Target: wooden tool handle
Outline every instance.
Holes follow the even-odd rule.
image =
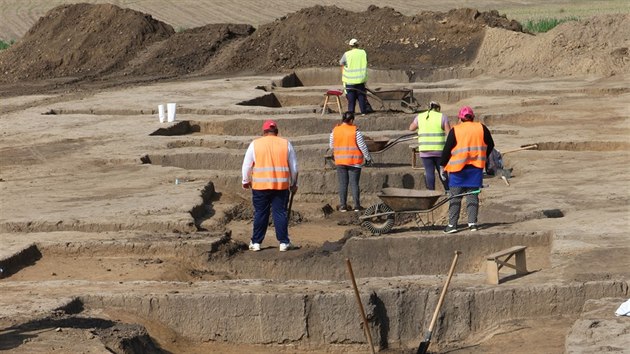
[[[356,300],[362,317],[363,323],[364,334],[365,334],[371,349],[372,354],[376,353],[375,352],[372,339],[371,333],[368,324],[367,319],[363,305],[360,296],[356,283],[355,279],[350,260],[346,257],[346,263],[347,267],[352,283],[354,290]]]
[[[506,151],[501,153],[503,155],[519,151],[533,149],[537,149],[538,147],[537,143],[532,145],[529,145],[523,146],[519,148],[511,150]]]
[[[431,321],[429,328],[429,332],[432,332],[438,317],[439,312],[449,285],[451,279],[457,262],[458,258],[462,251],[456,251],[449,271],[447,280],[443,288]]]

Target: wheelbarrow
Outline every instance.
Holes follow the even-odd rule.
[[[366,94],[370,103],[370,107],[374,110],[388,111],[401,111],[407,113],[418,113],[420,109],[420,105],[414,97],[412,89],[405,88],[389,90],[382,90],[378,88],[374,90],[366,87]],[[345,88],[346,91],[353,90],[358,91],[358,89],[352,88]],[[376,101],[376,105],[371,104]]]
[[[416,113],[419,111],[420,105],[416,100],[413,94],[413,89],[404,88],[391,90],[381,90],[379,89],[373,90],[366,88],[369,97],[374,98],[381,106],[377,108],[381,110],[401,111],[408,113]]]
[[[418,227],[422,226],[426,227],[432,225],[428,217],[432,212],[452,199],[458,197],[481,193],[480,189],[446,197],[441,191],[423,190],[417,190],[398,188],[385,188],[377,195],[382,202],[368,207],[359,218],[361,222],[361,226],[366,228],[376,235],[384,234],[390,231],[394,227],[396,216],[403,214],[415,214]],[[425,217],[426,222],[422,219]]]

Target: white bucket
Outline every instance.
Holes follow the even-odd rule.
[[[160,123],[164,123],[166,119],[165,112],[165,107],[163,104],[159,104],[161,105],[158,105],[158,113],[159,121]]]
[[[168,122],[174,122],[176,119],[176,103],[167,103],[167,112]]]

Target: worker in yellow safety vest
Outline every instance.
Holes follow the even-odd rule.
[[[339,194],[340,202],[339,211],[343,212],[347,212],[347,197],[348,185],[350,185],[353,197],[354,205],[353,210],[357,212],[361,210],[359,183],[362,165],[371,165],[372,162],[370,154],[362,134],[354,123],[354,114],[351,112],[344,112],[342,119],[342,123],[336,126],[330,135],[329,142],[329,146],[332,150],[337,172],[339,187]]]
[[[356,102],[358,100],[361,113],[365,114],[369,113],[367,100],[365,83],[367,82],[368,74],[368,67],[367,54],[365,50],[358,48],[358,40],[354,38],[348,42],[351,49],[345,52],[340,60],[342,75],[342,80],[346,93],[348,104],[348,111],[354,114]]]
[[[409,131],[417,131],[418,135],[418,152],[424,166],[425,182],[428,190],[435,190],[435,174],[440,172],[439,164],[447,135],[451,128],[446,114],[442,113],[440,104],[432,100],[427,111],[419,113],[409,127]],[[448,180],[441,180],[445,191],[449,191]]]
[[[287,206],[290,194],[297,191],[298,168],[296,154],[291,144],[288,140],[278,136],[278,130],[276,122],[272,120],[266,120],[263,125],[263,137],[258,138],[251,142],[246,152],[242,167],[242,185],[244,189],[251,189],[254,211],[253,232],[249,248],[253,251],[260,251],[268,226],[270,213],[272,213],[274,225],[280,251],[286,251],[293,248],[288,235],[288,223]]]
[[[465,106],[460,109],[458,116],[461,122],[453,127],[448,134],[440,161],[441,169],[441,179],[445,179],[448,172],[449,186],[451,198],[449,205],[449,223],[443,232],[448,233],[458,232],[457,223],[459,218],[463,194],[475,191],[482,187],[483,173],[486,164],[487,156],[493,151],[494,143],[490,132],[486,126],[478,122],[473,121],[475,117],[472,108]],[[478,210],[479,204],[478,193],[466,194],[468,218],[468,228],[472,231],[478,230],[477,221]]]

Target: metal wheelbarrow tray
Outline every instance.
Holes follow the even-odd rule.
[[[397,212],[423,210],[427,210],[434,206],[439,197],[444,195],[442,192],[430,190],[417,190],[397,188],[384,188],[377,195],[383,202]]]
[[[385,111],[402,111],[406,113],[415,113],[419,112],[420,106],[413,94],[413,89],[404,88],[388,90],[382,90],[378,88],[374,90],[366,87],[365,89],[368,97],[368,101],[373,109]],[[359,91],[358,89],[352,88],[345,88],[346,91],[352,90]],[[373,105],[374,101],[378,102],[378,106]]]
[[[446,196],[441,192],[428,190],[418,190],[399,188],[385,188],[377,195],[382,202],[371,206],[366,209],[363,215],[359,217],[362,226],[368,229],[374,234],[380,235],[388,232],[394,227],[396,215],[401,214],[416,214],[416,223],[420,226],[426,226],[430,225],[422,220],[421,214],[428,214],[454,198],[471,194],[477,194],[481,192],[480,189],[456,195]]]
[[[393,139],[390,139],[386,137],[382,137],[372,138],[368,136],[364,136],[364,139],[370,153],[381,153],[387,150],[398,143],[410,140],[416,139],[418,133],[412,133],[406,134]]]
[[[366,88],[369,96],[375,99],[380,105],[379,109],[383,110],[402,111],[406,113],[414,113],[418,112],[420,106],[413,95],[413,90],[405,88],[390,90],[374,90]]]

